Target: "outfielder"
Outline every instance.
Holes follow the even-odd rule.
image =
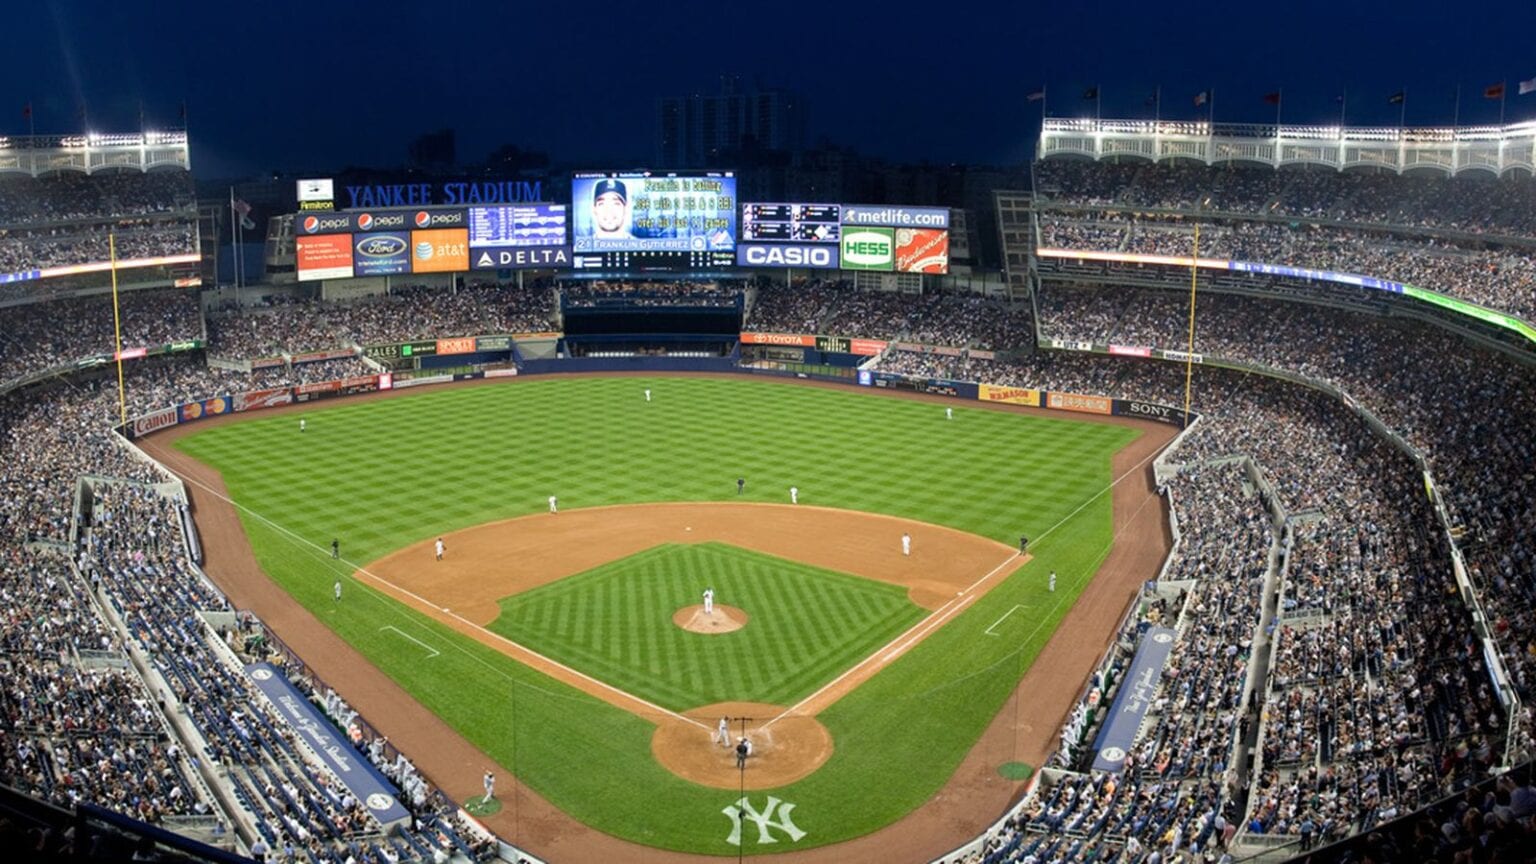
[[[645,401],[648,403],[652,401],[651,396],[651,388],[645,388],[644,391]]]
[[[953,411],[952,407],[946,407],[946,419],[951,420],[953,419]]]
[[[554,494],[548,497],[549,512],[553,514],[558,512],[557,505],[557,498]]]
[[[334,582],[334,599],[337,603],[341,599],[342,587],[340,580],[339,579]]]
[[[911,540],[910,534],[904,532],[901,538],[902,552],[904,556],[910,556]]]
[[[1051,571],[1048,582],[1048,589],[1050,592],[1054,592],[1056,588],[1057,575],[1055,571]]]
[[[442,538],[440,536],[435,542],[435,552],[436,560],[440,562],[443,558],[445,553],[445,544]]]
[[[711,588],[706,588],[703,593],[703,599],[704,611],[706,615],[712,615],[714,604],[714,590]]]
[[[300,418],[299,426],[301,433],[305,431],[307,424],[305,418]]]
[[[789,491],[792,504],[798,504],[798,487],[792,486]]]
[[[718,741],[721,746],[726,747],[730,746],[730,738],[728,724],[728,718],[722,717],[718,722],[714,740]]]

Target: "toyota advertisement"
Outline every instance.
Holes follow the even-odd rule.
[[[313,236],[296,236],[296,268],[298,281],[350,278],[354,275],[354,260],[350,234],[321,234]]]

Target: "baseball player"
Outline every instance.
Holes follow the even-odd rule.
[[[738,495],[742,495],[744,491],[745,481],[744,477],[742,477],[737,479]]]
[[[550,495],[548,499],[549,512],[553,514],[558,512],[557,505],[557,497],[554,495]]]
[[[650,388],[645,388],[644,391],[645,401],[648,403],[652,401]]]
[[[1048,582],[1048,590],[1053,593],[1056,589],[1057,575],[1055,571],[1051,571]]]
[[[795,486],[791,486],[789,491],[792,504],[798,504],[798,488]]]
[[[487,770],[484,775],[483,780],[483,785],[485,793],[484,800],[489,803],[494,797],[494,786],[495,780],[494,775],[491,771]]]
[[[751,755],[752,750],[752,746],[749,740],[745,737],[741,737],[738,742],[735,749],[736,755],[736,761],[738,769],[743,769],[747,758]]]
[[[718,722],[715,737],[715,739],[722,747],[730,747],[730,738],[728,726],[728,718],[722,717]]]
[[[440,561],[443,559],[445,551],[445,544],[442,538],[440,536],[435,542],[435,550],[436,560]]]
[[[339,579],[335,581],[333,589],[334,597],[334,601],[338,603],[341,598],[342,586]]]
[[[305,431],[307,423],[305,418],[300,418],[299,427],[302,434]]]
[[[704,611],[706,615],[712,615],[714,603],[714,592],[712,588],[706,588],[703,593],[703,599]]]
[[[904,556],[910,556],[911,540],[910,534],[904,532],[901,538],[902,552]]]
[[[333,538],[331,545],[333,555],[333,559],[339,559],[339,538]]]
[[[946,419],[951,420],[953,419],[953,411],[952,407],[946,407],[945,411],[946,413]]]

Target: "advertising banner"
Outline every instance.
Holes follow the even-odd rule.
[[[1176,632],[1168,628],[1153,625],[1144,632],[1130,666],[1111,705],[1106,719],[1094,744],[1095,758],[1092,766],[1094,770],[1117,772],[1121,770],[1135,740],[1135,736],[1152,705],[1162,673],[1173,648]]]
[[[338,383],[338,390],[340,395],[352,395],[361,393],[372,392],[378,389],[379,380],[377,375],[371,375],[354,376],[342,379]]]
[[[560,269],[570,268],[571,264],[571,251],[569,246],[539,246],[523,248],[471,248],[471,268],[479,270]]]
[[[733,172],[611,172],[603,173],[580,173],[573,176],[571,219],[574,249],[576,253],[618,251],[733,252],[737,243],[737,213],[736,180]]]
[[[512,337],[507,335],[496,335],[475,337],[475,352],[509,351],[512,347]]]
[[[912,207],[881,205],[865,205],[843,204],[841,210],[843,226],[886,226],[890,227],[946,229],[950,227],[950,211],[946,208]]]
[[[180,422],[188,422],[200,419],[206,416],[217,416],[231,412],[232,403],[229,396],[218,396],[196,402],[187,403],[179,406]]]
[[[971,349],[967,352],[968,356],[974,359],[991,360],[996,360],[996,353],[992,351],[981,350],[977,349]]]
[[[409,237],[407,233],[393,232],[380,232],[368,234],[354,234],[354,271],[356,276],[369,276],[403,274],[409,272]]]
[[[240,412],[259,410],[293,403],[293,394],[287,387],[281,388],[250,391],[237,394],[233,397],[233,411]]]
[[[146,435],[155,431],[175,425],[181,421],[177,407],[170,407],[141,416],[131,421],[131,430],[134,437]]]
[[[755,332],[742,332],[739,337],[742,344],[812,347],[817,344],[817,337],[810,335]]]
[[[1113,414],[1120,416],[1140,417],[1174,425],[1184,425],[1184,413],[1181,409],[1163,405],[1132,400],[1114,399],[1113,404]]]
[[[440,339],[436,341],[435,350],[436,355],[448,355],[472,353],[476,352],[476,339],[472,337],[460,337],[456,338]]]
[[[292,365],[298,365],[352,357],[355,353],[350,349],[329,349],[331,350],[318,351],[292,355]]]
[[[469,269],[469,231],[463,228],[434,228],[427,231],[411,231],[411,273],[461,273]]]
[[[924,229],[898,229],[895,234],[895,268],[897,272],[937,274],[947,274],[949,269],[949,232],[944,230]]]
[[[328,396],[334,395],[340,390],[340,381],[332,381],[320,382],[300,385],[294,388],[294,401],[302,403],[311,401]]]
[[[845,229],[840,246],[840,268],[849,270],[891,271],[894,267],[894,228],[868,228],[860,227]]]
[[[1181,362],[1188,361],[1199,364],[1203,362],[1203,355],[1200,353],[1191,354],[1185,351],[1173,350],[1160,350],[1156,353],[1163,359],[1180,361]]]
[[[255,370],[268,368],[272,368],[284,365],[285,359],[280,357],[273,357],[261,358],[251,361],[251,369]]]
[[[854,339],[850,341],[849,353],[862,356],[875,356],[885,351],[889,343],[880,340],[862,339]]]
[[[367,760],[305,696],[287,680],[286,674],[269,663],[257,663],[245,667],[245,672],[253,686],[269,700],[280,720],[294,737],[307,743],[310,749],[344,785],[355,800],[364,804],[375,818],[385,826],[407,823],[412,817],[399,800],[399,793],[394,785],[369,764]]]
[[[299,237],[310,235],[348,233],[353,232],[354,220],[352,213],[301,213],[296,216],[294,222],[294,234]]]
[[[1008,386],[992,385],[983,383],[978,386],[978,401],[996,402],[1036,407],[1040,406],[1040,391],[1033,389]]]
[[[353,274],[353,254],[350,234],[326,234],[322,235],[296,237],[296,268],[298,281],[309,281],[325,279],[351,278]]]
[[[1112,400],[1105,397],[1084,395],[1052,391],[1047,394],[1046,404],[1048,408],[1084,413],[1103,414],[1107,415],[1112,413]]]
[[[518,370],[514,367],[491,369],[485,370],[484,377],[489,378],[514,377],[518,374]]]
[[[1151,347],[1129,346],[1110,344],[1107,349],[1109,354],[1126,356],[1149,357],[1153,356]]]
[[[836,244],[743,243],[737,247],[736,260],[739,266],[773,267],[819,269],[837,269],[839,264]]]

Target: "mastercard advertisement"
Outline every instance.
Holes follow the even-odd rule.
[[[411,232],[410,248],[411,272],[416,273],[447,272],[463,272],[469,270],[468,228],[443,229],[415,230]]]
[[[947,230],[925,229],[897,229],[895,233],[895,271],[900,272],[934,274],[948,274],[949,234]]]

